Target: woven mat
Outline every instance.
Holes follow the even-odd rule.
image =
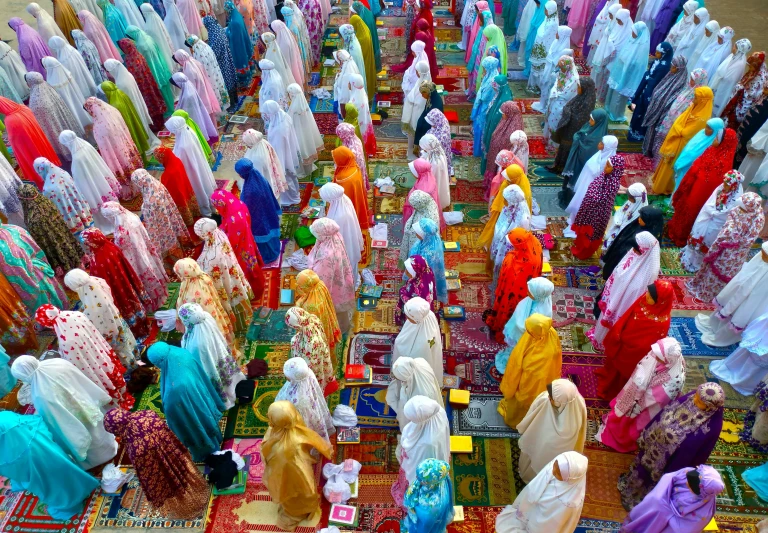
[[[472,203],[464,202],[455,202],[450,205],[452,211],[459,211],[463,213],[464,217],[463,225],[475,225],[484,226],[488,216],[488,204],[485,202],[476,202]]]
[[[394,318],[395,302],[382,300],[379,300],[377,307],[373,311],[357,312],[354,321],[354,331],[359,332],[363,331],[381,333],[397,333],[402,329],[394,324]]]
[[[552,297],[553,303],[553,326],[558,327],[567,325],[573,322],[582,322],[588,324],[594,324],[595,322],[593,311],[597,295],[597,291],[586,289],[555,287]]]
[[[634,458],[632,454],[622,454],[614,452],[585,449],[583,454],[589,458],[589,467],[587,473],[587,488],[582,513],[582,517],[604,520],[623,521],[627,513],[622,507],[620,495],[616,486],[618,476],[627,471]]]
[[[500,438],[516,438],[520,435],[514,430],[507,426],[503,418],[497,411],[498,404],[503,397],[499,394],[491,394],[480,393],[471,395],[469,406],[465,409],[453,410],[451,421],[451,434],[477,437]]]
[[[503,439],[473,438],[473,453],[452,455],[451,475],[453,482],[456,505],[472,505],[476,506],[505,505],[513,503],[518,491],[518,487],[522,488],[524,484],[519,478],[517,465],[519,458],[519,450],[516,439]]]
[[[462,180],[472,182],[483,182],[483,177],[480,171],[480,165],[481,163],[479,158],[458,156],[454,155],[453,159],[454,173],[457,180]]]
[[[462,287],[457,291],[452,291],[448,293],[449,301],[449,305],[457,305],[465,307],[484,309],[491,307],[490,296],[490,287],[488,283],[484,282],[476,282],[464,281]]]
[[[750,409],[754,401],[754,396],[744,396],[731,387],[731,385],[713,375],[709,370],[709,366],[713,359],[708,357],[699,357],[691,356],[686,353],[685,357],[686,367],[686,379],[683,394],[694,390],[700,385],[707,382],[714,382],[720,384],[725,393],[725,407],[733,409],[740,409],[745,410]]]
[[[150,410],[158,414],[161,418],[165,418],[163,410],[159,384],[150,384],[137,397],[132,411]]]
[[[225,432],[225,438],[240,437],[263,437],[268,427],[267,411],[269,406],[273,403],[278,392],[286,380],[282,379],[263,379],[255,380],[254,401],[250,404],[235,406],[230,412]]]
[[[694,317],[673,317],[671,322],[669,335],[679,341],[683,352],[687,356],[692,355],[712,357],[725,357],[731,354],[738,346],[738,344],[725,347],[712,347],[701,342],[701,333],[697,330]]]
[[[489,393],[498,394],[500,382],[503,376],[498,372],[495,366],[495,360],[496,352],[473,352],[453,350],[444,350],[445,372],[462,378],[462,387],[474,393]]]
[[[661,276],[659,279],[670,282],[674,290],[675,300],[673,304],[673,309],[684,310],[689,310],[710,311],[715,309],[714,305],[703,302],[692,297],[688,292],[684,284],[689,278],[677,276]]]
[[[465,351],[472,353],[485,353],[490,352],[495,353],[506,346],[496,342],[489,329],[482,319],[482,309],[465,309],[466,320],[462,321],[453,321],[449,323],[450,331],[450,350]]]
[[[358,425],[361,427],[368,427],[390,429],[398,428],[398,423],[394,411],[390,408],[386,402],[386,395],[387,389],[379,387],[349,387],[341,391],[341,396],[340,403],[347,405],[354,409],[358,417]]]
[[[361,443],[357,445],[336,445],[334,463],[339,464],[347,459],[354,459],[361,463],[362,467],[360,473],[362,475],[371,474],[397,474],[399,470],[399,464],[395,453],[398,441],[399,430],[392,430],[361,428]]]
[[[88,519],[95,505],[95,496],[91,495],[85,503],[84,512],[68,520],[57,520],[46,514],[46,506],[34,494],[27,492],[22,492],[14,495],[9,495],[7,504],[13,504],[12,508],[8,510],[7,514],[0,522],[3,531],[22,533],[83,533],[87,531]]]
[[[391,372],[392,353],[396,334],[366,333],[358,333],[351,338],[348,351],[344,360],[349,364],[366,364],[371,366],[373,377],[372,384],[386,386],[392,381]]]
[[[483,226],[476,225],[472,226],[462,225],[446,226],[444,241],[456,241],[460,243],[461,249],[466,252],[473,252],[484,253],[482,248],[477,242],[483,230]]]
[[[296,330],[288,326],[285,322],[285,315],[286,311],[275,310],[270,316],[264,324],[251,323],[245,338],[250,341],[263,341],[271,343],[289,343],[296,332]]]

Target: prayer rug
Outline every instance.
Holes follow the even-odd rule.
[[[660,256],[661,274],[665,276],[675,276],[692,277],[694,274],[687,271],[683,268],[679,260],[680,250],[679,248],[663,248],[662,246]]]
[[[563,238],[563,230],[568,227],[568,222],[567,224],[568,217],[562,216],[547,216],[547,232],[551,234],[554,238]]]
[[[451,192],[451,197],[452,201],[462,203],[481,203],[485,201],[483,195],[483,188],[462,180],[463,181],[458,181],[455,187]]]
[[[532,185],[539,187],[562,187],[563,179],[560,175],[551,172],[545,167],[549,167],[554,164],[554,160],[550,158],[543,158],[541,159],[529,159],[529,171],[527,175]]]
[[[386,402],[386,397],[387,389],[378,387],[350,387],[341,391],[341,403],[349,406],[354,409],[358,417],[358,425],[361,427],[370,427],[391,429],[392,428],[398,428],[398,424],[395,413]]]
[[[707,382],[714,382],[719,384],[723,389],[725,393],[725,406],[734,409],[750,409],[754,400],[753,396],[745,397],[732,388],[730,384],[716,377],[709,369],[710,364],[713,362],[713,358],[688,356],[686,352],[685,358],[686,368],[686,379],[683,393],[690,392],[700,385]]]
[[[309,102],[309,106],[314,115],[326,113],[330,114],[334,113],[333,100],[332,98],[324,99],[319,99],[315,96],[312,96]]]
[[[480,171],[480,158],[465,157],[454,154],[453,161],[455,179],[473,182],[483,182],[483,177]]]
[[[608,403],[598,398],[597,393],[597,377],[594,372],[603,366],[605,357],[597,354],[563,353],[563,363],[561,373],[561,377],[570,381],[576,385],[581,395],[583,396],[588,407],[599,407],[608,408]]]
[[[446,350],[442,353],[445,364],[445,373],[458,376],[462,379],[462,387],[467,389],[474,393],[498,393],[502,376],[495,367],[495,360],[496,352],[472,352],[452,350]]]
[[[585,518],[581,518],[573,533],[619,533],[621,522],[602,520],[597,520]]]
[[[404,230],[404,224],[403,215],[399,214],[388,214],[386,215],[377,215],[374,221],[376,223],[385,223],[388,227],[388,248],[399,248],[401,244]]]
[[[246,146],[242,141],[242,137],[238,137],[237,141],[234,139],[227,141],[222,140],[219,144],[218,148],[222,156],[222,161],[237,161],[243,157],[247,150]]]
[[[593,311],[597,295],[597,291],[587,289],[555,287],[552,297],[553,303],[553,327],[560,327],[571,324],[573,322],[581,322],[594,325],[595,321]]]
[[[364,333],[358,333],[352,337],[345,361],[349,364],[365,364],[370,365],[373,374],[372,385],[388,385],[392,379],[391,375],[392,353],[396,334]]]
[[[402,131],[401,123],[399,119],[391,118],[383,121],[382,124],[374,126],[375,135],[377,140],[398,141],[407,140],[407,136]]]
[[[405,201],[405,196],[398,196],[386,197],[376,196],[374,199],[374,209],[377,214],[402,214]]]
[[[237,437],[246,437],[250,438],[263,437],[268,427],[267,409],[273,403],[278,392],[285,383],[285,379],[263,379],[253,380],[256,385],[253,402],[249,404],[239,404],[230,411],[224,437],[228,438]]]
[[[243,365],[254,359],[261,359],[267,362],[268,368],[269,376],[277,378],[283,377],[283,364],[290,358],[291,354],[290,344],[257,343],[248,341],[244,350]]]
[[[192,533],[203,533],[205,526],[205,514],[192,519],[180,519],[158,516],[157,512],[148,501],[137,477],[133,479],[123,486],[119,495],[115,496],[107,496],[99,492],[88,521],[91,525],[89,533],[104,533],[113,532],[118,529],[124,529],[145,531],[152,530],[188,531]],[[130,467],[129,472],[134,470]],[[69,531],[65,529],[60,531]]]
[[[766,456],[752,447],[739,438],[744,426],[744,419],[748,410],[724,408],[723,426],[715,447],[710,456],[730,460],[763,462]]]
[[[449,301],[449,305],[459,305],[465,307],[485,309],[490,307],[490,290],[487,282],[468,282],[462,282],[461,290],[455,291],[448,292]]]
[[[312,194],[314,184],[310,182],[306,183],[299,182],[300,196],[300,203],[289,206],[282,206],[283,215],[288,214],[299,214],[307,205]]]
[[[582,517],[604,520],[623,521],[627,513],[622,507],[620,494],[616,486],[619,475],[626,472],[634,459],[634,455],[607,451],[600,451],[589,449],[585,449],[583,454],[589,458],[589,468],[587,472],[586,493],[582,513]]]
[[[606,451],[614,451],[597,440],[595,437],[604,417],[609,413],[610,409],[609,404],[604,404],[609,407],[587,407],[587,427],[585,445],[591,449]]]
[[[570,287],[569,282],[567,274],[568,269],[563,267],[552,267],[552,271],[549,277],[550,281],[557,287]]]
[[[597,265],[599,261],[599,250],[590,258],[586,260],[581,260],[573,256],[570,251],[574,240],[562,238],[556,240],[554,249],[550,250],[550,265],[555,266],[562,266],[566,267],[575,266],[584,266]]]
[[[453,321],[449,323],[451,334],[450,338],[451,350],[464,351],[472,353],[481,352],[490,352],[495,353],[502,349],[505,345],[496,342],[488,327],[483,320],[482,315],[482,310],[465,308],[466,319],[463,321]]]
[[[451,204],[451,210],[462,212],[464,216],[463,225],[480,225],[484,226],[488,216],[488,204],[485,202],[477,202],[473,203],[463,202],[455,202]]]
[[[281,232],[280,238],[283,240],[292,239],[296,231],[300,225],[301,219],[300,214],[283,214],[281,218],[281,222],[280,226]]]
[[[354,320],[354,329],[356,332],[365,331],[380,333],[397,333],[402,329],[394,324],[394,317],[395,303],[391,301],[379,300],[376,308],[372,310],[356,313]]]
[[[222,450],[232,450],[241,456],[250,455],[248,475],[248,484],[255,484],[262,483],[263,474],[265,468],[260,451],[261,447],[262,439],[243,439],[238,438],[225,441],[222,446]]]
[[[569,325],[556,329],[561,342],[561,347],[563,351],[567,351],[583,353],[596,353],[591,341],[586,337],[586,333],[593,325],[582,323],[572,323]]]
[[[280,270],[276,269],[270,269],[264,268],[263,272],[265,279],[265,286],[264,291],[260,300],[254,300],[251,304],[255,307],[263,306],[273,309],[277,309],[279,306]]]
[[[626,188],[635,183],[640,183],[644,185],[649,192],[651,189],[651,181],[655,168],[653,164],[653,160],[644,156],[640,153],[620,153],[625,158],[625,166],[624,173],[621,180],[621,185]],[[622,152],[625,150],[622,144]]]
[[[8,511],[4,519],[0,523],[3,532],[26,533],[83,533],[87,531],[88,519],[94,507],[96,498],[93,493],[85,503],[84,512],[67,520],[57,520],[46,514],[47,506],[31,493],[25,491],[20,493],[13,508]]]
[[[399,430],[389,430],[361,428],[360,445],[336,445],[334,463],[339,464],[347,459],[354,459],[361,463],[360,475],[378,475],[397,474],[399,470],[399,463],[396,457],[396,450],[398,442]]]
[[[723,459],[715,458],[707,461],[708,464],[718,470],[725,484],[725,490],[717,496],[717,511],[723,513],[734,513],[748,515],[768,515],[768,504],[758,498],[757,494],[742,478],[743,472],[749,469],[762,466],[762,461],[757,462],[747,462],[731,459]]]
[[[395,506],[394,500],[391,494],[391,488],[398,478],[398,474],[363,474],[358,476],[358,495],[356,498],[356,504],[385,504]],[[337,445],[337,447],[343,448],[346,446],[341,446]]]
[[[392,501],[390,495],[390,501],[383,503],[381,501],[375,502],[363,503],[360,498],[350,501],[351,506],[357,504],[359,518],[357,527],[353,529],[345,529],[344,531],[364,533],[387,533],[399,531],[400,521],[404,515],[404,511]]]
[[[483,230],[483,226],[467,226],[463,224],[458,225],[447,226],[445,233],[444,241],[457,241],[460,243],[461,249],[467,252],[482,252],[483,248],[477,242]]]
[[[541,137],[543,134],[543,127],[542,125],[544,121],[543,116],[538,114],[536,115],[523,115],[524,130],[529,140],[533,137]],[[541,157],[541,153],[534,154],[530,149],[529,145],[529,157]]]
[[[452,523],[447,526],[447,533],[494,533],[496,530],[495,526],[496,518],[503,509],[503,507],[488,507],[482,506],[474,507],[464,506],[464,521]]]
[[[600,291],[605,283],[600,274],[601,268],[597,266],[590,266],[586,267],[567,267],[566,272],[568,286],[573,288],[588,289],[592,291]]]
[[[615,128],[616,123],[612,123],[609,126],[608,134],[616,136],[623,153],[627,153],[642,154],[642,142],[633,142],[628,140],[627,137],[628,129],[619,129]]]
[[[376,249],[374,254],[373,267],[375,271],[399,271],[402,279],[402,270],[399,261],[399,249]]]
[[[336,129],[339,123],[338,115],[331,112],[314,112],[314,118],[320,133],[324,135],[335,135]]]
[[[701,340],[701,334],[696,327],[694,318],[690,317],[673,317],[671,323],[669,334],[680,342],[683,353],[687,356],[692,355],[712,357],[725,357],[731,354],[738,347],[738,343],[725,347],[714,347],[704,344]]]
[[[139,394],[132,411],[150,410],[154,412],[162,418],[165,418],[162,405],[160,387],[158,383],[148,385],[148,386]]]
[[[466,157],[473,157],[473,141],[465,139],[452,139],[451,144],[451,148],[454,154]],[[463,120],[461,114],[460,112],[459,116],[459,120]]]
[[[760,521],[765,520],[764,516],[727,515],[721,514],[716,514],[714,518],[717,524],[719,531],[725,533],[759,533],[757,525]]]
[[[408,191],[415,185],[416,179],[407,163],[381,162],[377,162],[369,164],[371,173],[369,177],[369,181],[375,181],[381,178],[391,178],[397,187],[404,191]]]
[[[451,434],[477,437],[500,438],[519,438],[519,433],[505,424],[503,417],[496,411],[503,396],[499,394],[476,393],[470,396],[469,407],[460,410],[454,409],[451,418]]]
[[[270,316],[264,324],[251,323],[245,338],[250,341],[265,341],[271,343],[289,343],[296,332],[296,330],[288,326],[285,322],[285,315],[286,311],[280,310],[275,310]]]
[[[387,161],[398,160],[402,160],[407,159],[407,144],[401,142],[379,141],[377,144],[377,152],[374,154],[369,154],[369,158],[374,159],[389,160]]]
[[[674,290],[675,300],[673,304],[673,309],[684,310],[693,310],[710,311],[715,309],[714,305],[703,302],[691,296],[684,285],[688,278],[675,276],[661,276],[659,279],[670,282]]]
[[[473,453],[452,454],[451,478],[453,482],[456,505],[472,505],[476,506],[505,505],[513,503],[517,494],[516,483],[518,468],[519,450],[516,439],[495,439],[473,438]]]

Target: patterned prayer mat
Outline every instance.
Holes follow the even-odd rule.
[[[495,533],[496,530],[495,525],[496,518],[503,509],[503,507],[490,507],[482,506],[472,507],[466,506],[464,509],[464,521],[452,523],[447,526],[447,533]]]
[[[499,386],[503,376],[498,371],[495,366],[495,352],[487,352],[483,353],[447,350],[444,353],[445,372],[461,378],[461,386],[473,392],[499,394]]]
[[[268,366],[268,375],[277,379],[284,377],[283,372],[283,364],[290,358],[291,354],[290,344],[273,344],[247,341],[242,362],[244,364],[254,359],[262,359],[266,361]]]
[[[513,503],[518,491],[517,487],[524,487],[523,481],[519,479],[517,464],[520,456],[517,439],[497,439],[473,438],[473,453],[452,455],[451,475],[454,488],[456,505],[474,505],[478,506],[505,505]]]
[[[584,266],[597,265],[599,260],[599,250],[590,258],[586,260],[582,260],[578,259],[572,255],[570,250],[573,245],[573,240],[570,239],[561,238],[556,240],[555,247],[554,249],[550,250],[550,264],[553,266],[561,266],[565,267],[574,266]]]
[[[147,500],[138,478],[134,478],[123,486],[119,495],[115,496],[109,496],[99,493],[88,522],[91,524],[90,533],[102,533],[113,532],[118,529],[124,529],[146,531],[158,530],[183,531],[194,533],[203,533],[205,525],[205,515],[192,519],[177,519],[160,516]],[[63,528],[62,532],[69,531]],[[129,468],[129,472],[134,470]]]
[[[747,462],[729,458],[711,458],[706,462],[718,470],[725,484],[725,490],[717,496],[717,511],[721,513],[734,513],[742,515],[768,515],[768,504],[758,498],[757,494],[742,478],[743,471],[763,465],[763,461]]]
[[[399,429],[386,430],[361,428],[361,441],[359,445],[336,445],[334,464],[339,464],[347,459],[354,459],[361,463],[362,467],[359,474],[363,475],[379,474],[377,475],[394,474],[399,473],[399,463],[396,457],[396,449],[398,442]]]
[[[586,337],[586,333],[593,325],[577,322],[560,328],[556,328],[561,342],[562,351],[566,351],[592,354],[596,353],[591,341]]]
[[[386,402],[386,395],[387,389],[378,387],[348,387],[341,391],[341,398],[340,403],[347,405],[354,409],[358,417],[358,425],[361,427],[370,427],[390,429],[399,427],[396,417],[396,413],[390,408]]]
[[[588,324],[595,324],[593,311],[598,292],[593,290],[574,288],[555,287],[552,297],[553,305],[553,327],[560,327],[565,326],[574,322],[580,322]]]
[[[563,230],[568,227],[567,221],[569,217],[561,216],[547,216],[547,232],[551,234],[554,238],[563,238]]]
[[[373,272],[378,285],[382,286],[382,299],[396,300],[399,299],[399,290],[404,284],[402,277],[402,271],[398,270],[378,270]]]
[[[744,427],[744,421],[747,411],[742,409],[735,409],[725,408],[723,419],[723,426],[718,440],[715,447],[710,456],[730,460],[742,461],[763,462],[765,459],[765,455],[751,447],[740,438],[740,434]]]
[[[582,518],[573,533],[618,533],[621,526],[620,522]]]
[[[369,159],[378,159],[391,161],[396,159],[403,160],[407,158],[407,144],[400,142],[379,141],[377,144],[377,150],[376,154],[369,154]],[[390,117],[394,118],[391,112]]]
[[[237,438],[226,440],[222,445],[222,450],[232,450],[241,456],[250,455],[248,475],[248,484],[255,484],[262,483],[262,480],[265,467],[260,454],[262,439],[244,439]]]
[[[280,237],[282,240],[291,239],[293,238],[295,232],[298,228],[302,219],[299,214],[283,214],[281,218],[281,233]]]
[[[371,162],[370,169],[369,181],[373,182],[378,179],[388,177],[392,179],[396,186],[404,192],[410,190],[414,185],[416,180],[408,165],[399,163]]]
[[[483,177],[480,171],[480,162],[479,158],[456,156],[455,154],[453,158],[454,174],[457,180],[462,180],[472,182],[479,182],[483,181]]]
[[[694,318],[690,317],[673,317],[671,323],[669,336],[673,337],[680,342],[683,353],[687,356],[695,355],[699,356],[718,357],[725,357],[731,354],[738,346],[737,344],[725,347],[712,347],[701,342],[701,335],[696,327]]]
[[[400,120],[396,118],[390,118],[383,121],[382,124],[374,126],[375,135],[378,140],[399,141],[403,141],[407,140],[407,136],[403,133]],[[388,115],[390,111],[387,109]]]
[[[673,304],[673,309],[684,310],[691,310],[710,311],[715,309],[714,305],[703,302],[691,296],[685,286],[685,282],[690,278],[675,276],[661,276],[660,279],[671,283],[674,290],[674,294],[675,300]]]
[[[453,202],[464,203],[482,203],[485,201],[483,195],[483,189],[467,181],[462,180],[457,182],[456,186],[451,191],[451,198]]]
[[[391,382],[392,378],[390,373],[392,360],[392,352],[396,334],[365,333],[357,333],[351,340],[345,361],[349,364],[370,364],[373,375],[372,384],[386,386]]]
[[[634,458],[632,454],[622,454],[617,452],[592,450],[587,448],[583,454],[589,458],[589,467],[587,473],[587,488],[582,513],[582,517],[604,520],[623,521],[627,513],[622,507],[620,494],[616,486],[618,476],[627,471]]]
[[[403,215],[389,214],[387,215],[376,215],[374,222],[377,223],[385,223],[388,227],[388,248],[399,248],[402,242],[404,227]]]
[[[335,135],[336,129],[339,123],[338,115],[331,112],[325,113],[314,113],[314,117],[320,133],[324,135]]]
[[[278,269],[272,269],[264,268],[263,272],[265,280],[265,286],[264,291],[260,300],[254,300],[251,304],[255,307],[263,306],[273,309],[277,309],[279,306],[279,295],[281,271]]]
[[[653,160],[642,155],[641,153],[621,153],[625,160],[625,167],[621,182],[622,187],[628,187],[635,183],[640,183],[644,185],[649,192],[651,189],[651,181],[654,171]],[[622,146],[622,152],[624,151],[624,146]]]
[[[132,411],[150,410],[158,414],[161,418],[165,418],[163,410],[159,384],[150,384],[137,397]]]
[[[388,249],[380,249],[374,250],[373,267],[374,271],[391,271],[389,272],[399,271],[402,279],[402,270],[399,263],[399,249],[386,248]]]
[[[476,202],[472,203],[466,202],[453,202],[450,210],[462,212],[464,216],[463,225],[477,225],[484,226],[488,216],[488,204],[485,202]]]
[[[686,380],[683,394],[693,390],[701,384],[708,382],[714,382],[720,384],[725,393],[725,406],[734,409],[741,409],[745,410],[750,409],[754,401],[754,396],[743,396],[730,386],[731,385],[713,375],[709,369],[710,364],[716,359],[708,357],[700,357],[690,356],[686,353],[685,357],[686,369]]]
[[[289,343],[296,332],[296,330],[288,326],[285,322],[285,314],[287,310],[275,310],[270,316],[264,324],[260,324],[252,322],[249,327],[245,338],[250,341],[265,341],[271,343]]]
[[[665,276],[676,276],[691,277],[695,274],[689,272],[682,268],[679,258],[680,250],[679,248],[666,248],[662,247],[661,250],[660,260],[661,268],[661,274]]]
[[[254,393],[254,401],[250,404],[240,404],[234,407],[230,411],[224,437],[228,438],[237,437],[263,437],[268,427],[267,409],[273,403],[278,392],[284,383],[285,379],[262,379],[254,380],[256,387]]]
[[[503,417],[498,413],[497,408],[499,403],[503,397],[499,394],[491,394],[479,393],[471,395],[469,406],[462,410],[454,409],[451,418],[451,435],[467,435],[475,437],[502,438],[518,438],[519,434],[504,423]]]
[[[460,243],[461,249],[466,252],[483,252],[482,248],[477,242],[483,230],[483,226],[467,226],[461,223],[461,225],[446,226],[444,241],[456,241]]]
[[[356,504],[383,504],[395,506],[394,499],[391,494],[391,488],[398,478],[398,474],[363,474],[358,476],[358,495],[356,499]]]
[[[642,153],[642,142],[633,142],[628,140],[627,137],[628,129],[620,129],[610,126],[615,126],[615,122],[609,125],[609,134],[617,137],[621,148],[621,152],[640,154]]]
[[[88,519],[94,507],[96,498],[93,494],[87,499],[83,512],[67,520],[57,520],[46,514],[47,506],[31,493],[25,491],[16,496],[10,497],[8,503],[15,503],[12,509],[8,510],[6,515],[0,522],[0,527],[4,532],[27,533],[85,533],[88,529]]]
[[[584,397],[587,407],[593,407],[608,408],[609,403],[598,398],[597,393],[597,377],[594,372],[599,368],[602,367],[605,357],[597,354],[569,353],[563,353],[563,363],[561,373],[562,378],[567,379],[576,384],[580,394]]]
[[[463,351],[473,353],[486,353],[491,352],[495,354],[506,345],[498,343],[491,334],[489,328],[482,319],[482,310],[470,309],[465,309],[466,320],[462,321],[453,321],[449,323],[450,331],[450,349],[458,351]]]
[[[377,214],[402,214],[405,201],[405,196],[383,197],[378,196],[374,198],[374,209]]]
[[[354,321],[354,331],[359,332],[364,331],[382,333],[397,333],[402,329],[394,324],[394,317],[395,303],[391,301],[379,300],[376,309],[363,312],[357,312]]]
[[[594,265],[586,267],[567,267],[566,274],[568,286],[573,288],[588,289],[594,291],[600,291],[605,283],[600,274],[601,270],[599,266]]]
[[[467,282],[462,283],[461,289],[457,291],[452,291],[448,293],[449,300],[448,301],[449,305],[459,305],[465,307],[484,309],[490,308],[490,291],[489,284],[484,282]]]

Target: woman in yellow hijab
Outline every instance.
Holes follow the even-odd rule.
[[[74,9],[67,0],[53,0],[53,12],[54,20],[61,30],[70,45],[75,46],[74,39],[71,34],[71,30],[82,30],[82,25]]]
[[[502,175],[503,179],[491,204],[489,213],[490,217],[487,222],[477,242],[480,246],[489,250],[494,236],[495,226],[500,214],[505,206],[505,201],[503,195],[504,190],[510,185],[515,184],[519,186],[523,192],[530,211],[532,204],[532,195],[530,183],[522,168],[516,164],[512,164],[503,171]]]
[[[706,126],[706,122],[711,118],[713,106],[713,92],[709,87],[703,86],[695,89],[692,103],[674,122],[659,151],[661,158],[653,177],[652,190],[653,194],[668,195],[673,192],[675,185],[675,173],[673,166],[678,156],[692,137]]]
[[[315,432],[305,426],[304,421],[294,405],[289,401],[275,401],[269,408],[267,414],[269,426],[261,446],[261,455],[265,466],[263,481],[273,501],[278,504],[277,528],[293,532],[301,521],[312,518],[320,513],[320,501],[313,466],[318,461],[310,453],[314,448],[330,461],[333,448]]]
[[[356,37],[361,47],[365,69],[366,86],[369,100],[372,100],[377,91],[377,72],[371,34],[368,27],[359,15],[354,14],[350,18],[350,23],[354,28]]]
[[[315,272],[309,268],[300,272],[296,279],[296,305],[317,317],[321,322],[335,367],[336,365],[334,348],[342,337],[333,302],[326,286]]]
[[[504,396],[497,410],[504,418],[507,425],[514,428],[522,421],[532,403],[539,394],[547,389],[547,385],[560,377],[562,362],[562,353],[560,341],[557,332],[552,326],[552,319],[536,312],[525,321],[525,331],[512,352],[499,389]]]

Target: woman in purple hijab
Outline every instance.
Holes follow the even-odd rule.
[[[649,533],[700,533],[714,516],[716,509],[716,496],[723,491],[725,487],[721,476],[712,466],[701,465],[695,468],[685,468],[664,475],[656,486],[629,514],[622,525],[620,533],[638,532]]]
[[[432,311],[436,312],[436,284],[434,274],[424,258],[420,255],[413,255],[404,261],[405,270],[408,278],[406,282],[399,290],[399,299],[394,314],[394,319],[396,324],[401,326],[405,323],[406,319],[404,308],[405,303],[414,297],[418,297],[422,298],[429,303]]]
[[[17,33],[18,51],[20,56],[28,72],[34,71],[39,73],[46,79],[46,71],[43,67],[41,61],[43,57],[53,55],[45,42],[35,29],[26,24],[20,17],[14,17],[8,20],[8,25]]]
[[[638,440],[638,454],[628,473],[621,474],[617,486],[621,495],[623,508],[630,511],[642,501],[666,473],[675,472],[686,467],[695,467],[705,463],[716,444],[722,428],[723,418],[724,393],[721,387],[715,383],[710,382],[699,385],[696,390],[678,398],[666,406],[651,422],[645,429]]]
[[[654,19],[654,30],[651,35],[650,50],[655,50],[657,45],[664,41],[670,30],[675,23],[682,10],[683,1],[677,0],[665,0]]]

